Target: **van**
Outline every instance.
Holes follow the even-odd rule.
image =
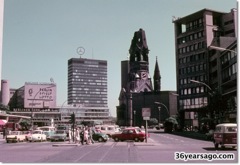
[[[103,133],[106,134],[107,134],[110,138],[112,134],[119,133],[120,131],[120,129],[118,125],[96,125],[95,128],[96,130],[100,130],[102,134]]]
[[[237,124],[235,123],[222,123],[224,124],[220,124],[216,125],[215,132],[214,130],[213,136],[213,140],[215,148],[218,149],[219,145],[221,145],[221,148],[225,148],[226,146],[234,148],[237,146]]]

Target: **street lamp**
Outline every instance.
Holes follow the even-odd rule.
[[[136,126],[136,121],[135,123],[136,119],[136,110],[132,111],[134,112],[134,126]]]
[[[157,102],[153,102],[156,104],[157,104],[161,105],[165,107],[170,117],[170,115],[169,110],[166,105],[162,104],[164,103]]]
[[[160,126],[160,122],[161,124],[160,119],[160,114],[161,108],[162,107],[158,106],[159,112],[159,128]]]
[[[200,84],[204,85],[211,91],[213,90],[209,87],[211,86],[209,86],[205,83],[200,81],[194,80],[190,80],[191,82]]]
[[[233,52],[237,54],[237,52],[232,50],[220,47],[214,46],[210,46],[207,48],[212,49],[213,49],[221,51],[229,51]]]

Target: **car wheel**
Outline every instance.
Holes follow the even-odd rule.
[[[98,142],[103,142],[103,138],[101,137],[99,137],[98,140]]]
[[[117,138],[116,136],[114,139],[115,142],[118,142],[119,140],[118,136]]]
[[[8,139],[6,142],[9,143]]]
[[[134,141],[137,142],[140,140],[137,138],[135,138]]]

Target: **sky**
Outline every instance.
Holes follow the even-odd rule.
[[[149,53],[149,71],[152,78],[153,76],[156,59],[157,56],[161,77],[161,90],[176,90],[176,78],[175,49],[173,16],[178,17],[184,17],[205,8],[223,12],[229,12],[233,8],[237,8],[237,0],[5,0],[4,5],[3,40],[2,65],[2,79],[8,80],[11,88],[19,88],[24,86],[25,82],[50,82],[51,77],[57,85],[57,105],[62,105],[67,99],[67,64],[69,59],[81,57],[77,53],[77,47],[85,47],[85,52],[81,58],[85,58],[103,60],[107,60],[108,64],[108,105],[112,116],[116,116],[116,107],[119,103],[118,99],[121,88],[121,61],[126,60],[129,54],[128,51],[135,31],[137,31],[141,28],[145,31]]]

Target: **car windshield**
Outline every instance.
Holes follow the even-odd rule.
[[[136,133],[138,133],[142,132],[140,128],[137,128],[136,131]]]
[[[54,133],[56,134],[64,134],[66,132],[64,131],[59,130]]]
[[[108,127],[109,132],[110,131],[113,131],[114,129],[114,127]]]
[[[31,134],[41,134],[41,131],[35,131]]]
[[[230,132],[237,132],[237,127],[227,127],[227,131]]]
[[[16,131],[13,131],[9,134],[12,135],[17,135],[20,134]]]

